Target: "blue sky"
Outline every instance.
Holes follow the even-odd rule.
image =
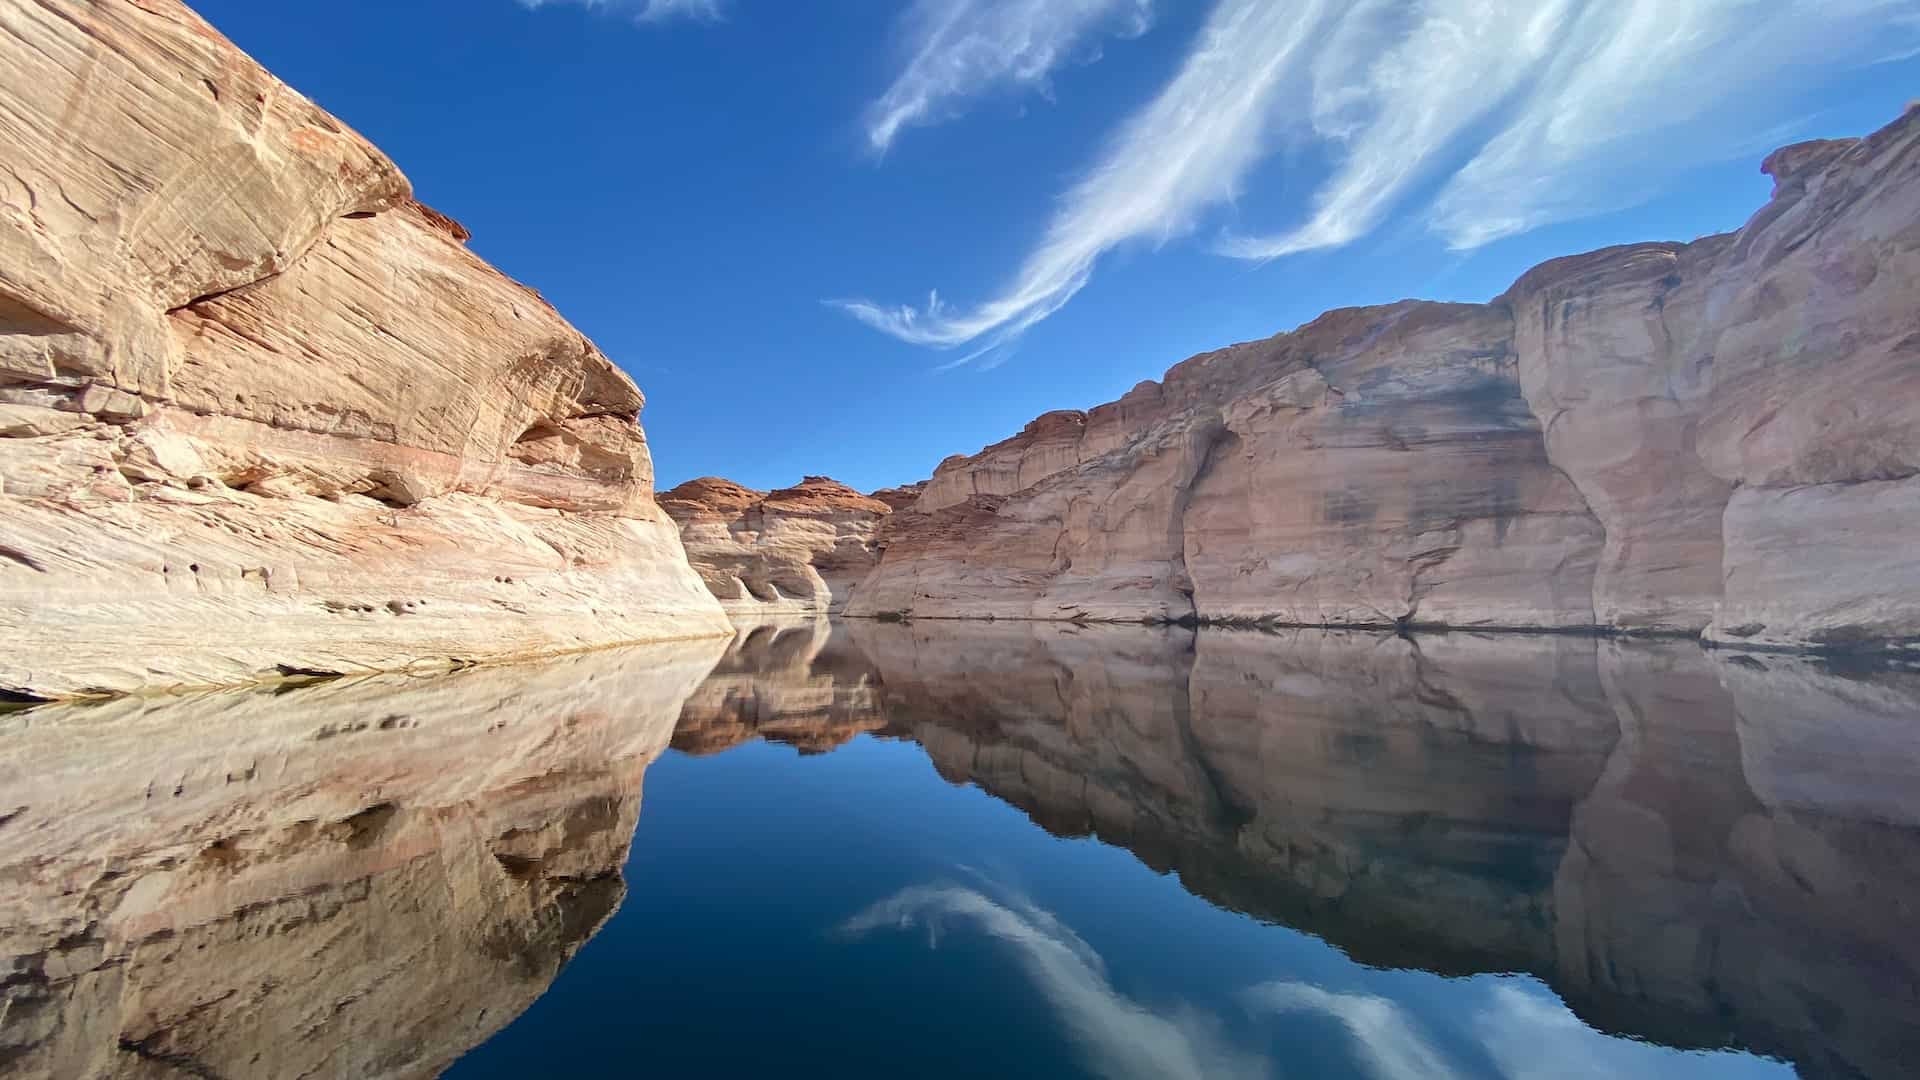
[[[1106,402],[1190,354],[1294,327],[1328,308],[1417,297],[1484,302],[1538,260],[1626,241],[1690,238],[1739,226],[1771,190],[1756,166],[1769,148],[1799,139],[1863,134],[1891,120],[1920,89],[1920,0],[820,0],[339,0],[281,3],[197,0],[198,10],[276,73],[375,141],[409,173],[422,200],[468,224],[478,253],[540,290],[640,383],[661,488],[709,473],[767,489],[822,472],[866,489],[925,478],[942,457],[1002,438],[1042,411]]]

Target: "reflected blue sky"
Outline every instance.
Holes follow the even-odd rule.
[[[605,1074],[607,1062],[630,1062],[632,1076],[871,1075],[964,1076],[1469,1078],[1789,1077],[1788,1066],[1733,1052],[1683,1052],[1594,1032],[1531,976],[1459,977],[1364,967],[1311,935],[1213,907],[1120,849],[1092,840],[1054,838],[984,791],[943,781],[915,743],[864,736],[829,754],[804,757],[785,747],[754,742],[707,758],[672,753],[647,772],[644,808],[626,870],[631,894],[615,916],[522,1018],[453,1067],[451,1077]]]

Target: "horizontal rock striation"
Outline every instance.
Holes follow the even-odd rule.
[[[726,619],[686,564],[675,527],[652,502],[652,463],[637,418],[645,399],[626,376],[539,297],[468,252],[461,226],[417,203],[399,169],[367,142],[267,73],[178,2],[46,0],[9,7],[0,76],[0,332],[0,638],[0,690],[46,696],[116,693],[170,685],[232,683],[288,670],[341,672],[447,663],[727,631]]]
[[[1907,541],[1920,522],[1920,329],[1910,302],[1920,281],[1920,118],[1912,111],[1871,137],[1790,146],[1767,159],[1774,198],[1738,232],[1685,244],[1634,244],[1542,264],[1489,304],[1401,303],[1331,312],[1292,332],[1199,356],[1093,411],[1046,413],[1014,438],[942,463],[912,506],[893,514],[880,534],[886,554],[846,607],[851,615],[1119,620],[1210,620],[1334,626],[1421,625],[1689,633],[1760,648],[1920,647],[1920,550]]]
[[[857,585],[874,569],[881,555],[875,537],[897,502],[909,501],[911,494],[893,489],[869,497],[828,478],[811,476],[795,487],[762,493],[716,477],[691,480],[661,495],[660,506],[679,524],[689,560],[728,613],[752,620],[788,615],[844,612]]]

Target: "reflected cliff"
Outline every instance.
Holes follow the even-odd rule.
[[[0,719],[0,1072],[10,1076],[430,1077],[520,1014],[623,900],[622,868],[640,807],[642,773],[666,747],[682,707],[724,648],[715,641],[641,648],[434,677],[383,676],[287,690],[37,710]]]
[[[1787,1059],[1806,1077],[1899,1077],[1920,1053],[1920,939],[1911,933],[1920,890],[1920,675],[1902,670],[1851,671],[1820,660],[1703,652],[1698,646],[1550,635],[1263,634],[1028,623],[857,623],[765,627],[738,642],[723,666],[731,712],[690,704],[681,737],[710,735],[722,713],[734,742],[758,732],[802,746],[868,729],[918,742],[949,781],[976,784],[1058,836],[1092,836],[1121,847],[1214,904],[1318,935],[1364,964],[1444,973],[1525,972],[1544,978],[1594,1028],[1683,1048],[1737,1047]]]
[[[1094,1074],[1237,1075],[1339,1067],[1296,1056],[1342,1025],[1371,1053],[1454,1063],[1458,1075],[1526,1075],[1544,1031],[1570,1025],[1577,1055],[1627,1053],[1577,1024],[1530,980],[1466,980],[1382,1005],[1390,985],[1278,963],[1223,970],[1220,957],[1182,951],[1149,979],[1152,939],[1207,907],[1139,870],[1136,859],[1219,908],[1305,932],[1371,969],[1535,974],[1593,1029],[1671,1047],[1746,1049],[1791,1062],[1804,1078],[1899,1077],[1920,1052],[1920,673],[1594,637],[1235,632],[1047,623],[812,622],[752,626],[731,641],[659,646],[431,677],[386,676],[291,688],[0,715],[0,1072],[17,1076],[433,1076],[458,1059],[471,1075],[520,1075],[564,1044],[587,1070],[645,1047],[664,1071],[702,1067],[725,1034],[671,1036],[751,1006],[743,969],[772,995],[884,996],[847,1027],[810,1019],[773,1040],[768,1052],[856,1075],[954,1036],[935,1020],[1027,1031],[955,1072],[1032,1069],[1065,1036]],[[1048,872],[1063,856],[1001,802],[1058,837],[1097,837],[1132,878],[1103,878],[1132,914],[1114,921],[1078,901],[1083,879]],[[898,929],[970,928],[1012,949],[1015,977],[956,945],[936,969]],[[669,745],[680,751],[654,773],[655,809],[640,823],[641,778]],[[1312,940],[1231,918],[1261,939],[1295,938],[1354,968]]]

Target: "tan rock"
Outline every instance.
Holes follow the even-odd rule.
[[[1217,619],[1309,624],[1590,625],[1590,578],[1602,535],[1575,489],[1549,462],[1520,392],[1506,313],[1495,307],[1411,303],[1331,313],[1291,334],[1194,358],[1077,424],[1057,417],[981,454],[979,490],[1005,488],[996,478],[1046,474],[1016,494],[973,495],[966,504],[940,504],[973,466],[968,461],[944,463],[915,509],[889,523],[883,564],[858,590],[848,613],[1135,620]]]
[[[689,481],[661,495],[660,506],[678,522],[689,559],[709,589],[729,613],[752,620],[775,616],[844,611],[857,585],[880,559],[875,536],[893,508],[887,501],[863,495],[826,477],[807,477],[797,486],[763,494],[720,478],[707,477]]]
[[[0,632],[11,644],[0,664],[0,689],[55,696],[242,681],[286,669],[344,671],[430,665],[727,631],[726,620],[686,565],[674,525],[652,504],[652,465],[637,419],[644,399],[628,378],[537,296],[465,250],[465,229],[413,201],[404,176],[378,151],[265,72],[179,3],[52,1],[11,9],[0,90],[12,104],[0,122],[0,154],[10,165],[0,209]]]
[[[519,1015],[624,899],[622,870],[639,810],[644,769],[665,749],[682,706],[723,648],[714,638],[433,677],[372,676],[278,694],[254,690],[188,698],[128,699],[88,708],[52,707],[0,720],[0,874],[9,883],[0,898],[0,1057],[17,1077],[432,1077]]]
[[[1789,150],[1768,160],[1779,186],[1775,199],[1743,229],[1720,262],[1712,345],[1714,383],[1700,423],[1699,453],[1713,472],[1739,485],[1726,516],[1726,587],[1709,637],[1778,646],[1850,644],[1868,640],[1920,642],[1920,558],[1913,543],[1920,492],[1920,339],[1912,302],[1920,283],[1920,161],[1920,111],[1910,110],[1900,120],[1862,140]]]
[[[1013,438],[941,463],[910,512],[895,514],[878,539],[887,553],[847,608],[854,615],[1122,620],[1204,619],[1306,625],[1420,624],[1684,632],[1760,647],[1915,647],[1920,635],[1920,405],[1920,332],[1909,300],[1920,288],[1920,111],[1867,138],[1788,146],[1767,159],[1775,197],[1739,232],[1683,244],[1638,244],[1548,262],[1489,305],[1402,304],[1331,312],[1293,332],[1195,357],[1093,411],[1047,413]]]
[[[1503,299],[1513,312],[1522,387],[1545,435],[1547,456],[1574,481],[1606,532],[1593,584],[1594,624],[1617,629],[1699,631],[1711,620],[1722,588],[1722,513],[1732,487],[1694,454],[1698,419],[1715,374],[1711,352],[1703,349],[1704,315],[1715,256],[1726,249],[1728,237],[1713,237],[1691,245],[1643,244],[1551,261],[1526,273]]]

